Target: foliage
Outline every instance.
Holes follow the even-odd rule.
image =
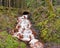
[[[8,32],[2,31],[4,32],[0,32],[0,48],[16,48],[21,45],[19,43],[17,40],[18,39],[12,39],[14,38],[10,35],[6,33]]]
[[[0,16],[0,29],[3,30],[7,30],[5,29],[10,28],[11,29],[15,27],[16,21],[17,17],[16,19],[17,15],[18,11],[17,13],[18,9],[12,9],[9,13],[8,11],[10,10],[6,10],[2,9],[0,12],[1,13]],[[5,11],[2,11],[3,10]],[[11,13],[10,14],[10,12],[11,12]],[[3,22],[2,23],[2,21],[3,21]]]
[[[9,34],[5,31],[1,32],[0,33],[0,48],[17,48],[21,47],[22,48],[26,48],[26,44],[23,42],[19,42],[17,38],[14,38]]]
[[[45,42],[51,42],[60,43],[59,39],[60,40],[59,38],[60,36],[59,37],[60,33],[59,35],[60,31],[59,28],[60,30],[60,24],[59,26],[60,22],[60,16],[57,15],[52,12],[48,12],[50,11],[48,9],[44,7],[39,7],[41,8],[36,9],[36,11],[34,11],[33,17],[32,21],[34,22],[34,26],[39,30],[40,30],[40,36],[39,34],[40,39],[41,39]]]

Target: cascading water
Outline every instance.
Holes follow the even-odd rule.
[[[28,18],[28,15],[23,15],[22,17],[18,17],[18,21],[17,19],[18,24],[16,25],[16,29],[18,29],[18,32],[14,33],[13,36],[18,38],[19,39],[23,41],[25,41],[29,43],[31,48],[43,48],[43,44],[38,41],[40,40],[36,39],[35,40],[35,36],[32,30],[31,31],[31,26],[32,26],[30,22],[27,18]]]

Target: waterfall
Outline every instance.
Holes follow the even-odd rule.
[[[29,15],[24,15],[20,17],[19,16],[17,21],[19,23],[16,25],[16,29],[18,29],[18,31],[13,34],[13,37],[17,37],[19,39],[23,41],[28,42],[28,44],[29,44],[31,48],[43,48],[43,44],[40,42],[39,41],[39,40],[34,37],[37,35],[33,34],[36,32],[32,31],[31,27],[32,25],[29,20],[28,18],[27,20],[28,16]]]

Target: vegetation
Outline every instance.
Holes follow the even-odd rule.
[[[20,43],[17,38],[14,38],[9,34],[5,31],[1,32],[0,33],[0,48],[19,48],[17,47],[25,48],[26,46],[27,45],[23,42]]]

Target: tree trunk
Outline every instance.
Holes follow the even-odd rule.
[[[2,0],[0,0],[0,6],[2,6]]]
[[[49,11],[55,12],[54,11],[54,10],[53,6],[51,2],[51,0],[45,0],[48,6]]]
[[[10,11],[11,9],[10,10],[11,6],[10,7],[11,0],[8,0],[8,14],[10,17]]]

